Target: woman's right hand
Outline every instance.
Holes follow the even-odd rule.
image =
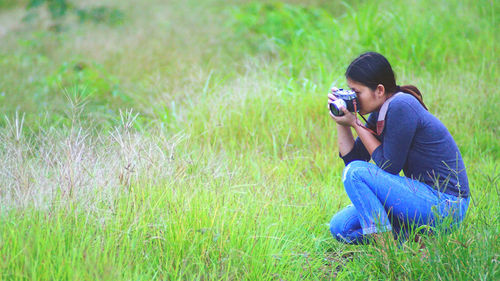
[[[333,86],[328,94],[328,102],[327,106],[328,110],[330,113],[331,116],[330,108],[330,104],[334,102],[334,101],[338,99],[337,98],[335,94],[336,91],[338,91],[338,88],[334,87]]]
[[[352,126],[353,120],[354,120],[351,112],[349,112],[346,108],[342,108],[340,109],[344,112],[344,116],[337,116],[333,115],[330,109],[330,104],[334,102],[334,101],[338,99],[335,93],[339,89],[335,87],[332,87],[329,94],[328,95],[328,103],[327,105],[328,111],[331,117],[339,126],[348,127]]]
[[[328,94],[328,103],[327,105],[328,111],[333,120],[335,120],[335,116],[331,113],[330,108],[330,104],[334,102],[334,101],[338,99],[335,93],[339,90],[337,87],[332,87],[329,93]]]

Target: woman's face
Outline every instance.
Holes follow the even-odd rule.
[[[386,100],[385,95],[385,89],[383,85],[379,84],[375,90],[372,90],[368,87],[362,84],[357,82],[350,79],[347,79],[348,86],[355,92],[356,92],[358,101],[359,113],[363,115],[367,114],[380,109],[380,108],[385,101]]]

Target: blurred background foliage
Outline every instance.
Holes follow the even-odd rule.
[[[23,20],[29,22],[36,21],[45,10],[49,13],[52,22],[51,29],[55,31],[60,31],[64,26],[64,21],[68,16],[76,15],[77,20],[81,23],[85,22],[104,23],[110,25],[114,25],[121,24],[125,20],[124,13],[119,9],[103,5],[98,5],[87,7],[81,7],[68,0],[29,0],[26,5],[27,13]]]
[[[423,81],[424,99],[435,108],[461,100],[473,93],[477,107],[465,112],[435,110],[437,115],[464,124],[465,120],[477,120],[472,115],[497,116],[498,95],[491,95],[484,90],[498,75],[498,5],[491,1],[410,1],[403,4],[399,1],[259,1],[204,1],[167,2],[106,1],[33,0],[17,2],[2,0],[0,19],[7,22],[0,49],[0,72],[4,78],[0,83],[3,113],[10,114],[14,111],[28,112],[26,123],[38,120],[37,116],[47,111],[61,119],[67,99],[63,93],[67,87],[88,89],[89,113],[100,118],[95,124],[106,125],[117,113],[119,108],[134,107],[147,120],[181,128],[189,118],[201,118],[210,111],[211,100],[216,100],[251,69],[257,68],[273,77],[272,88],[267,94],[246,98],[251,99],[276,99],[272,95],[280,96],[279,100],[296,105],[320,102],[322,95],[333,83],[343,84],[343,70],[353,58],[364,51],[373,50],[383,53],[393,65],[401,84]],[[493,128],[492,137],[499,132],[493,118],[479,118],[480,125]],[[313,108],[304,108],[305,112],[320,110],[318,106]],[[235,106],[233,110],[252,110]],[[456,89],[465,83],[468,89]],[[205,128],[208,123],[194,123]]]

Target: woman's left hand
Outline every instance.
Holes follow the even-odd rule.
[[[342,108],[342,110],[344,113],[344,115],[342,116],[337,116],[333,115],[330,111],[329,113],[332,118],[337,124],[345,126],[349,126],[354,127],[355,125],[356,119],[354,114],[346,109],[347,108]]]
[[[340,116],[336,116],[332,114],[332,113],[329,109],[329,105],[334,102],[337,98],[332,94],[328,94],[328,110],[330,115],[335,122],[340,125],[345,126],[350,126],[354,127],[356,120],[355,115],[351,112],[349,111],[345,108],[341,108],[344,113],[344,115]]]

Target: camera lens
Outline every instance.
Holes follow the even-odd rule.
[[[332,114],[336,116],[340,116],[344,115],[344,113],[341,109],[341,107],[346,107],[346,105],[345,101],[341,99],[337,99],[332,103],[330,103],[329,107]]]

